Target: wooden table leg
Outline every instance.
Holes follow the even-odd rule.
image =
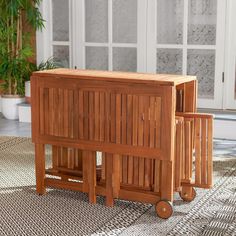
[[[107,154],[107,152],[105,157],[106,165],[106,205],[109,206],[113,206],[114,204],[114,198],[118,198],[119,194],[120,186],[120,168],[121,156],[117,154],[111,155],[113,154]]]
[[[171,161],[162,161],[161,168],[161,190],[160,188],[161,195],[161,199],[163,199],[172,202],[173,200],[173,190],[174,184],[173,167],[173,162]]]
[[[89,163],[88,158],[88,151],[83,150],[82,152],[82,156],[83,170],[82,168],[83,176],[83,192],[84,192],[88,193],[89,191],[88,176]]]
[[[121,155],[117,154],[114,154],[112,160],[113,158],[113,174],[112,178],[113,188],[113,197],[117,198],[119,197],[120,185],[120,171],[121,159]]]
[[[39,195],[45,194],[46,190],[45,185],[45,148],[44,144],[35,144],[35,163],[36,181],[36,190]]]
[[[88,176],[89,194],[89,202],[92,203],[96,203],[96,193],[95,189],[96,185],[96,152],[94,151],[88,151],[88,157],[87,155],[88,161],[88,166],[87,164],[88,172]]]
[[[108,206],[112,206],[114,205],[113,196],[112,178],[113,167],[112,154],[105,153],[105,163],[106,183],[106,205]]]

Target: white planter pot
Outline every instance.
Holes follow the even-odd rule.
[[[23,97],[8,95],[3,95],[1,99],[2,107],[2,113],[6,119],[15,120],[19,119],[19,115],[18,108],[17,104],[21,103],[25,101],[25,98]]]
[[[31,92],[30,91],[30,81],[26,81],[25,84],[25,94],[26,102],[29,103],[30,103]]]

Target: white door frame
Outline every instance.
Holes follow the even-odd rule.
[[[226,109],[236,109],[235,89],[236,77],[236,13],[235,15],[236,9],[236,1],[234,0],[229,0],[227,1],[227,5],[226,32],[226,39],[225,60],[225,77],[224,98],[224,104],[223,108]]]
[[[36,48],[37,52],[36,57],[37,64],[44,62],[51,57],[52,57],[53,53],[53,46],[56,45],[69,46],[69,56],[70,54],[69,62],[70,60],[69,66],[72,67],[73,65],[72,49],[73,37],[72,33],[73,31],[73,24],[71,16],[72,16],[71,11],[72,13],[72,1],[75,1],[73,0],[68,0],[69,2],[69,41],[53,41],[53,29],[52,8],[52,0],[43,0],[41,3],[40,7],[40,11],[44,20],[45,20],[44,24],[44,28],[40,31],[36,31]]]

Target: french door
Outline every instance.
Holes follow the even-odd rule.
[[[222,95],[223,89],[222,78],[224,54],[225,1],[218,0],[149,0],[148,15],[148,24],[147,70],[154,73],[166,73],[190,75],[196,75],[198,80],[198,107],[211,108],[222,108]]]
[[[74,58],[75,66],[80,68],[121,71],[146,72],[146,56],[145,52],[146,40],[145,28],[146,8],[147,2],[143,0],[81,0],[79,1],[73,1],[74,17],[74,22],[77,22],[74,28],[74,42],[73,47],[75,51]]]
[[[38,33],[39,57],[45,59],[53,55],[64,67],[107,70],[128,71],[197,75],[198,80],[198,107],[223,109],[223,85],[225,34],[225,23],[226,1],[222,0],[44,0],[42,6],[43,16],[46,20],[46,26],[43,33]]]

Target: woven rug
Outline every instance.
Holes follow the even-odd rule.
[[[186,203],[181,200],[177,193],[175,196],[173,216],[166,221],[157,217],[153,206],[149,204],[117,200],[113,208],[105,206],[103,197],[97,197],[97,205],[89,204],[87,194],[64,190],[48,189],[46,195],[42,196],[38,196],[35,191],[34,156],[34,147],[29,138],[5,137],[0,137],[0,235],[116,235],[228,235],[236,235],[236,159],[232,157],[224,158],[219,158],[214,161],[214,187],[210,190],[205,190],[197,189],[197,196],[195,200],[190,203]],[[49,155],[51,150],[47,149],[47,164],[50,164]]]

